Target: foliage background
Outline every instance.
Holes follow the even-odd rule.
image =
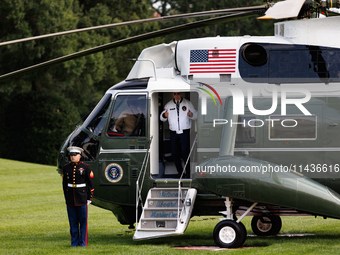
[[[236,36],[248,34],[255,35],[273,35],[272,22],[264,21],[260,23],[252,18],[188,31],[159,38],[151,39],[115,49],[109,50],[55,65],[0,82],[0,145],[0,157],[46,164],[55,165],[59,147],[81,117],[85,115],[96,105],[107,89],[125,78],[134,63],[126,59],[137,57],[144,48],[164,42],[168,43],[176,40],[209,36]],[[2,0],[0,7],[0,19],[2,26],[0,33],[0,42],[74,29],[140,19],[149,18],[156,14],[164,16],[174,14],[263,4],[263,1],[225,0],[218,1],[210,0],[203,1],[181,0],[128,0],[124,1],[114,0],[15,0]],[[193,21],[193,19],[182,19],[159,23],[155,22],[120,27],[112,29],[104,29],[32,41],[0,47],[0,75],[72,53],[118,40],[162,28]]]

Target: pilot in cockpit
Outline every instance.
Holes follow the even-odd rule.
[[[127,134],[131,134],[133,131],[136,125],[138,117],[139,111],[137,107],[137,103],[135,99],[132,97],[128,97],[127,100],[127,104],[129,108],[123,111],[119,116],[116,122],[115,127],[118,132],[123,132]]]

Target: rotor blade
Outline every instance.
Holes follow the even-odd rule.
[[[106,50],[133,43],[157,37],[190,29],[206,26],[213,25],[227,21],[231,21],[246,17],[258,15],[257,11],[255,12],[244,12],[236,14],[232,14],[228,15],[200,21],[163,29],[135,36],[117,41],[96,47],[61,57],[48,61],[35,65],[12,72],[0,76],[0,80],[12,77],[28,72],[52,65],[58,63],[65,62],[77,58],[92,54]]]
[[[283,1],[276,3],[266,11],[265,16],[260,17],[257,19],[280,19],[297,17],[303,5],[306,0],[285,0],[287,1]]]
[[[123,22],[110,24],[91,27],[72,30],[62,32],[54,33],[26,38],[9,41],[0,43],[0,46],[8,45],[16,43],[46,38],[63,35],[99,29],[116,27],[118,26],[136,24],[150,22],[168,20],[172,19],[185,18],[205,16],[222,14],[234,12],[247,11],[262,11],[268,9],[267,5],[262,5],[260,6],[245,7],[237,8],[225,9],[208,11],[198,12],[194,13],[182,14],[168,16],[152,18]]]

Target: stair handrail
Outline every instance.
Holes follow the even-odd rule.
[[[192,153],[194,147],[197,140],[197,133],[196,135],[191,148],[188,156],[184,167],[182,173],[180,177],[180,182],[183,177],[183,175],[186,171],[186,167],[190,159],[190,157]]]
[[[141,193],[143,186],[148,161],[150,157],[149,151],[153,137],[152,135],[150,138],[150,139],[146,153],[144,157],[143,163],[141,167],[141,172],[140,170],[139,175],[136,182],[136,226],[137,228],[138,220],[138,211],[139,201],[141,201],[142,208],[144,206],[143,203],[141,195]],[[142,181],[140,187],[139,186],[139,181],[142,175],[143,172],[143,176]]]
[[[197,140],[197,133],[194,140],[194,141],[191,148],[187,159],[183,170],[178,183],[178,202],[177,215],[177,219],[179,223],[180,221],[180,217],[179,213],[180,201],[183,201],[183,205],[185,201],[183,200],[182,193],[181,185],[182,181],[183,175],[186,171],[186,167],[190,159],[192,152]],[[185,206],[183,206],[183,208],[182,212],[184,211],[185,213]]]

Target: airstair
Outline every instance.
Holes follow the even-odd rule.
[[[190,188],[153,188],[149,190],[140,220],[135,232],[133,239],[138,240],[183,234],[186,229],[189,222],[196,196],[197,192],[196,189]]]
[[[167,236],[183,234],[187,228],[195,202],[197,191],[196,189],[187,187],[182,187],[182,182],[183,172],[178,181],[178,187],[159,187],[151,188],[148,192],[145,203],[143,206],[142,191],[143,185],[146,173],[146,168],[149,158],[149,150],[152,140],[152,136],[136,183],[136,223],[138,222],[133,239],[138,240],[148,239]],[[138,221],[138,213],[140,206],[140,201],[143,209],[140,219]],[[191,150],[188,159],[184,167],[185,168],[190,156],[192,149]]]

